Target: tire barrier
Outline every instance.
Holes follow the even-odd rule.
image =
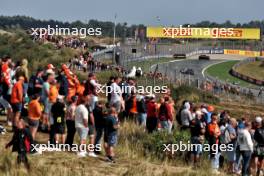
[[[256,85],[263,86],[264,84],[264,80],[259,80],[246,75],[240,73],[235,70],[240,66],[244,64],[246,64],[250,62],[260,61],[264,61],[264,58],[254,57],[256,58],[249,58],[242,61],[234,65],[230,71],[230,74],[238,78],[251,83]]]

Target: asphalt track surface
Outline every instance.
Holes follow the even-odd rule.
[[[159,64],[158,68],[158,72],[160,72],[167,75],[168,76],[173,79],[177,78],[178,79],[182,79],[190,76],[182,74],[180,74],[180,70],[184,69],[185,68],[192,69],[194,72],[194,76],[190,75],[191,79],[197,79],[201,80],[205,79],[203,74],[204,70],[212,65],[223,62],[234,60],[240,60],[246,58],[241,56],[225,55],[217,55],[213,54],[215,55],[208,55],[210,56],[210,60],[198,60],[198,55],[182,60],[178,60],[172,61],[165,63]],[[154,64],[151,68],[152,71],[154,71],[156,67]]]
[[[189,58],[181,60],[176,60],[160,64],[159,63],[158,69],[157,71],[162,73],[166,75],[173,80],[175,80],[175,78],[179,80],[189,80],[187,79],[194,80],[198,80],[202,81],[203,80],[208,79],[204,73],[206,69],[215,64],[216,64],[228,61],[237,60],[242,60],[248,57],[243,56],[231,55],[227,55],[217,54],[219,55],[211,54],[213,55],[207,54],[210,56],[210,60],[206,61],[207,60],[198,60],[199,55],[189,57]],[[188,68],[193,70],[194,71],[194,75],[193,76],[185,75],[180,73],[180,69]],[[257,97],[259,91],[258,89],[254,89],[250,88],[251,92]],[[232,85],[232,86],[237,87],[244,88],[242,89],[249,90],[247,89],[249,88],[236,85]],[[152,72],[156,69],[156,65],[152,65],[151,68]],[[214,80],[218,80],[215,77]]]

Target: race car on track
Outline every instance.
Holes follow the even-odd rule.
[[[187,68],[183,68],[185,69],[181,69],[180,72],[181,73],[187,75],[194,75],[194,73],[193,69]]]
[[[210,60],[210,56],[204,55],[200,55],[199,58],[199,60]]]

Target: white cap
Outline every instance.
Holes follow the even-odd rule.
[[[255,120],[256,123],[261,123],[262,122],[262,118],[260,117],[256,117]]]

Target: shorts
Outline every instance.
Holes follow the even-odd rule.
[[[39,120],[36,120],[30,119],[29,118],[28,123],[30,127],[38,128],[39,124]]]
[[[203,146],[199,140],[199,137],[195,136],[193,137],[191,137],[191,144],[195,144],[191,149],[192,151],[191,152],[195,155],[201,155],[202,154]]]
[[[88,133],[89,129],[84,127],[76,127],[76,130],[80,138],[80,140],[86,140],[87,138]]]
[[[65,134],[65,126],[64,125],[60,125],[56,124],[58,125],[54,125],[55,133],[56,134]]]
[[[262,157],[263,159],[264,155],[264,146],[257,146],[256,149],[255,153],[257,157]]]
[[[113,134],[109,134],[105,136],[105,140],[107,140],[105,142],[109,145],[107,146],[111,146],[111,147],[116,145],[117,143],[117,134],[115,133]]]
[[[0,98],[0,104],[6,109],[11,109],[12,108],[8,101],[1,97]]]
[[[88,125],[89,131],[88,130],[88,135],[91,136],[95,135],[95,127],[92,125]]]
[[[13,112],[15,113],[20,112],[21,114],[22,108],[22,103],[13,103],[15,104],[11,104]]]

